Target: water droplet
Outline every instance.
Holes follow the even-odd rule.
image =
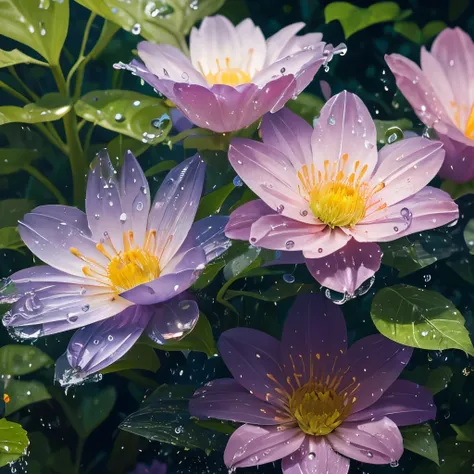
[[[120,216],[120,218],[119,218],[122,223],[126,222],[127,218],[127,214],[126,213],[122,213]]]
[[[313,460],[315,457],[316,456],[315,453],[311,452],[308,454],[308,458],[311,460]]]
[[[83,312],[85,312],[89,311],[90,307],[90,306],[91,305],[87,304],[85,305],[81,308]]]
[[[170,118],[168,114],[163,114],[160,118],[156,118],[151,121],[151,126],[152,126],[157,129],[161,129],[166,127],[168,124],[170,120]]]
[[[426,337],[429,333],[429,331],[423,331],[419,334],[421,334],[421,336]]]
[[[289,274],[284,274],[283,277],[283,279],[285,282],[290,284],[295,282],[295,277],[293,275]]]
[[[142,211],[144,207],[144,205],[142,201],[139,201],[136,205],[137,212],[138,211]]]
[[[336,120],[334,116],[332,114],[328,119],[328,123],[329,125],[334,126],[336,124]]]
[[[306,217],[308,215],[308,211],[306,210],[301,210],[300,213],[301,216]]]
[[[394,226],[393,229],[396,233],[397,232],[399,231],[399,228],[396,226]]]
[[[244,184],[243,183],[240,177],[238,176],[236,176],[233,180],[233,182],[234,186],[239,187],[240,187]]]
[[[395,468],[399,466],[399,462],[395,460],[394,460],[390,462],[390,467]]]
[[[281,214],[284,210],[284,205],[280,204],[282,205],[277,206],[276,210],[277,212],[277,213]]]
[[[370,458],[374,457],[373,456],[373,453],[369,451],[367,451],[366,455]]]
[[[93,342],[94,345],[97,345],[101,342],[97,339],[95,339]]]
[[[427,274],[423,276],[424,281],[427,283],[432,280],[430,279],[432,278],[430,274]]]
[[[342,294],[334,291],[327,288],[325,291],[325,296],[335,304],[340,305],[342,305],[353,298],[348,292]]]
[[[286,70],[287,69],[283,67],[280,69],[280,73],[283,74],[284,74]]]
[[[392,144],[398,141],[403,139],[404,137],[403,131],[398,127],[394,126],[387,129],[385,133],[385,137],[386,141],[388,144]]]
[[[72,324],[73,323],[74,323],[78,320],[78,316],[73,313],[67,313],[66,318],[67,321]]]
[[[148,192],[148,190],[146,186],[142,186],[141,185],[140,190],[142,193],[142,194],[146,195]]]
[[[141,25],[138,23],[136,23],[132,28],[131,32],[136,35],[139,35],[141,32]]]
[[[285,243],[285,247],[287,250],[291,250],[294,246],[295,245],[294,241],[290,240],[289,240]]]
[[[323,248],[318,248],[318,253],[322,253],[323,252]]]
[[[112,340],[113,342],[113,338],[114,339],[112,335],[108,335],[107,340],[111,342]]]
[[[125,116],[119,113],[115,114],[114,118],[116,122],[121,123],[125,121]]]
[[[140,106],[141,102],[138,100],[137,100],[133,102],[133,106],[137,107]]]
[[[374,144],[370,142],[367,140],[365,140],[364,145],[366,149],[372,149],[374,148]]]

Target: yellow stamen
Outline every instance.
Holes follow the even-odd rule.
[[[465,135],[467,138],[474,139],[474,103],[471,108],[469,117],[466,126],[465,131]]]
[[[228,85],[234,87],[243,84],[251,82],[251,78],[250,73],[246,70],[238,68],[231,67],[231,62],[230,58],[225,58],[225,67],[222,67],[218,58],[216,61],[218,71],[215,73],[210,72],[204,76],[209,85],[222,84]],[[251,58],[251,51],[254,50],[249,50],[250,59]]]
[[[374,203],[371,198],[385,187],[385,183],[380,183],[371,189],[364,178],[368,170],[368,165],[363,165],[360,169],[361,161],[355,161],[352,170],[346,170],[349,156],[343,153],[341,160],[337,160],[331,163],[328,159],[324,161],[324,174],[318,170],[317,174],[313,163],[310,171],[306,164],[298,172],[298,177],[300,181],[299,191],[309,202],[309,206],[314,215],[322,222],[333,228],[338,227],[352,227],[362,220],[367,214],[367,210],[376,204],[380,204],[376,210],[382,209],[386,206],[379,200]]]

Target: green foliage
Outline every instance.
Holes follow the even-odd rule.
[[[24,455],[29,443],[27,433],[19,424],[8,421],[4,418],[0,420],[0,468]]]
[[[404,448],[430,460],[439,465],[438,447],[431,428],[428,424],[423,424],[414,426],[402,427],[401,431],[403,438]]]
[[[447,192],[452,198],[456,200],[465,195],[474,194],[474,180],[469,181],[464,183],[457,183],[453,181],[447,179],[442,182],[441,189]]]
[[[25,246],[25,245],[20,236],[16,227],[6,227],[0,229],[0,249],[18,250]]]
[[[319,116],[321,110],[325,102],[324,100],[312,94],[305,92],[301,93],[295,100],[291,100],[286,104],[289,109],[303,118],[311,125],[313,125],[314,119]]]
[[[102,375],[103,374],[118,372],[126,370],[138,369],[153,372],[157,372],[160,367],[160,361],[156,353],[152,347],[141,344],[135,344],[127,353],[118,360],[109,366],[101,370]]]
[[[471,254],[474,254],[474,219],[470,219],[467,223],[464,229],[463,233],[464,239],[469,250]]]
[[[377,137],[377,143],[382,144],[392,143],[397,140],[392,139],[395,130],[399,130],[401,134],[401,138],[403,138],[403,131],[410,130],[413,128],[413,124],[410,120],[406,119],[392,120],[387,120],[387,121],[375,119],[374,122],[376,127]]]
[[[453,370],[448,366],[442,366],[432,369],[426,366],[417,366],[413,371],[404,371],[403,375],[405,379],[409,380],[425,387],[435,395],[447,388],[453,376]]]
[[[2,165],[0,168],[0,175],[8,175],[23,170],[27,166],[34,160],[39,158],[41,155],[41,153],[37,151],[24,148],[0,148],[0,156],[2,160]]]
[[[372,302],[371,312],[372,320],[379,331],[386,337],[404,345],[430,350],[441,350],[453,348],[462,350],[469,354],[474,356],[474,349],[467,330],[464,325],[464,318],[451,302],[440,294],[435,292],[406,285],[396,285],[391,287],[384,288],[377,293]]]
[[[160,162],[150,168],[145,172],[145,176],[148,177],[154,176],[161,173],[170,171],[172,169],[177,165],[177,162],[173,160],[166,160],[161,162]]]
[[[6,405],[5,415],[8,416],[26,406],[39,402],[50,399],[51,396],[44,384],[38,381],[23,381],[12,379],[7,381],[4,389],[10,398],[10,401]]]
[[[31,200],[25,199],[9,199],[0,201],[0,225],[3,227],[7,227],[16,226],[18,220],[22,219],[26,213],[27,213],[35,207],[35,202]]]
[[[394,26],[394,30],[413,42],[420,45],[427,43],[444,29],[447,27],[446,23],[442,21],[431,21],[421,28],[414,22],[397,22]]]
[[[333,2],[326,6],[325,11],[325,19],[326,23],[337,20],[341,23],[346,39],[355,33],[375,24],[395,20],[400,14],[400,8],[396,2],[387,1],[375,3],[366,8],[360,8],[347,2]]]
[[[43,367],[51,366],[53,362],[49,356],[34,346],[10,344],[0,348],[0,374],[18,376],[29,374],[38,370]]]
[[[81,98],[75,105],[75,110],[78,116],[105,128],[128,136],[152,145],[156,145],[165,139],[172,126],[168,113],[169,109],[161,99],[151,97],[131,91],[115,90],[108,90],[104,91],[92,91]]]
[[[29,64],[33,64],[46,66],[47,64],[43,62],[33,58],[25,54],[21,50],[15,49],[10,51],[0,50],[0,68],[3,68],[16,65],[25,63]]]
[[[197,220],[219,213],[222,206],[226,200],[230,195],[235,188],[235,186],[232,182],[202,197],[197,212],[195,220]]]
[[[462,425],[458,425],[452,424],[451,426],[457,434],[456,438],[458,441],[474,443],[474,418],[471,418],[466,424]]]

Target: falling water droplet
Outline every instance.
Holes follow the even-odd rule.
[[[293,275],[289,274],[284,274],[283,277],[283,279],[285,282],[290,284],[295,282],[295,277]]]

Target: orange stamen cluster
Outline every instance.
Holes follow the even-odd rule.
[[[324,160],[324,170],[317,170],[313,163],[310,168],[305,164],[297,174],[301,184],[298,187],[300,194],[308,200],[313,214],[322,222],[333,228],[338,227],[352,227],[373,211],[380,210],[387,206],[379,200],[375,201],[371,199],[374,195],[385,187],[384,182],[370,188],[368,182],[364,180],[368,169],[368,165],[363,165],[358,161],[354,162],[353,169],[346,173],[348,155],[344,154],[340,160],[332,162]]]

